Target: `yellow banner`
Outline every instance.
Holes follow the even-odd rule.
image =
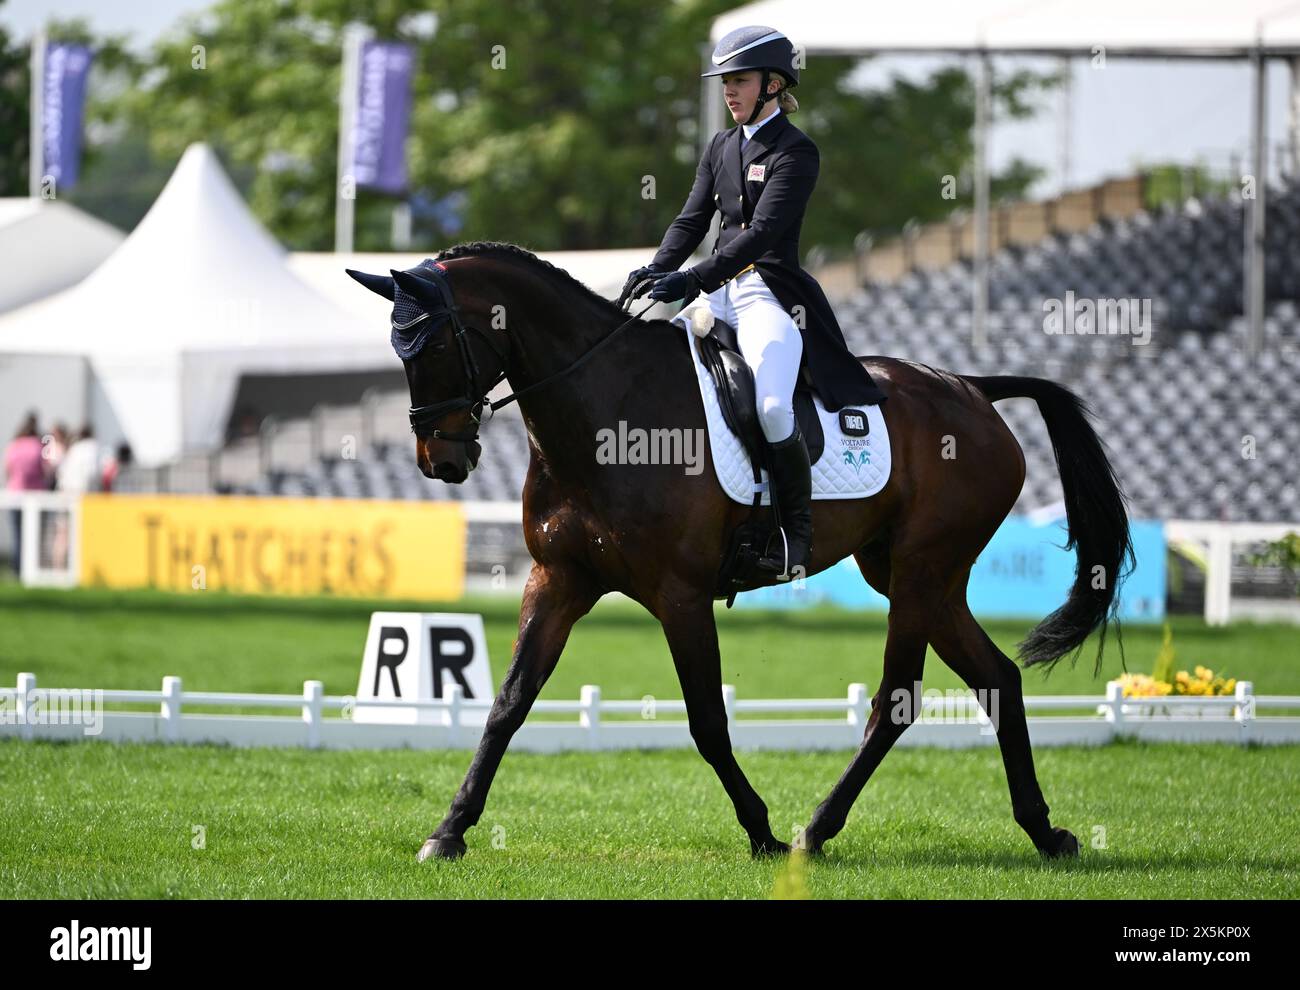
[[[233,592],[454,600],[463,593],[466,526],[460,503],[396,502],[362,500],[88,494],[83,498],[81,520],[81,584],[114,588],[153,588],[172,591],[224,590]]]

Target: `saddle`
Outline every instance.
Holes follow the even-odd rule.
[[[754,467],[756,484],[761,483],[760,464],[764,464],[765,438],[761,430],[756,408],[756,390],[752,370],[745,361],[740,351],[735,330],[731,325],[715,317],[710,332],[696,342],[701,358],[715,385],[724,419],[729,429],[740,441]],[[813,386],[805,364],[801,363],[793,398],[794,414],[808,449],[810,463],[815,464],[823,453],[825,440],[820,418],[816,412],[812,395]]]
[[[780,539],[780,509],[773,491],[772,504],[775,526],[760,521],[762,469],[768,468],[766,439],[762,432],[756,408],[756,389],[752,371],[741,355],[735,329],[724,321],[714,318],[710,331],[696,342],[703,363],[714,383],[725,423],[746,451],[753,472],[754,494],[749,518],[738,525],[731,535],[713,597],[726,599],[728,609],[732,606],[739,590],[776,582],[755,566],[771,539]],[[813,402],[812,384],[802,362],[793,397],[794,414],[808,449],[810,463],[815,464],[823,453],[825,442],[822,426]]]

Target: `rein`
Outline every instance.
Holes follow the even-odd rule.
[[[488,395],[505,377],[510,355],[508,335],[506,354],[502,353],[490,337],[475,328],[466,326],[462,320],[443,266],[439,263],[436,269],[423,269],[429,274],[416,276],[437,288],[441,304],[433,310],[426,310],[421,319],[450,320],[466,380],[465,396],[408,409],[413,433],[434,438],[465,443],[476,441],[482,421],[480,416]],[[601,347],[626,327],[639,319],[656,304],[652,302],[638,313],[606,334],[569,365],[532,384],[488,405],[490,413],[515,401],[520,397],[568,375],[590,359]],[[485,340],[501,362],[502,369],[484,391],[477,389],[479,369],[469,344],[468,331],[476,332]],[[432,427],[434,422],[448,414],[466,408],[470,410],[473,426],[472,432],[449,432]],[[626,303],[630,302],[640,294],[634,291]],[[635,288],[640,289],[649,278]],[[620,300],[620,309],[626,305]]]

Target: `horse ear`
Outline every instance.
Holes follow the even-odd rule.
[[[391,301],[394,301],[395,287],[393,278],[389,276],[375,275],[345,268],[346,273],[365,287]]]
[[[411,296],[423,305],[437,309],[441,308],[443,304],[441,292],[435,283],[412,273],[403,271],[390,270],[392,279],[403,292]]]

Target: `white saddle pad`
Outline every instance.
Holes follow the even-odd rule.
[[[880,405],[860,407],[867,417],[868,433],[862,437],[846,435],[841,429],[838,414],[826,411],[815,393],[813,399],[825,437],[824,450],[811,470],[813,499],[856,499],[868,497],[880,491],[888,481],[891,463],[889,438]],[[714,467],[719,483],[730,498],[743,504],[752,504],[754,481],[749,459],[740,441],[726,425],[713,380],[700,358],[695,335],[690,329],[691,311],[684,311],[673,318],[687,334],[707,420]],[[770,504],[767,472],[763,470],[762,505]]]

